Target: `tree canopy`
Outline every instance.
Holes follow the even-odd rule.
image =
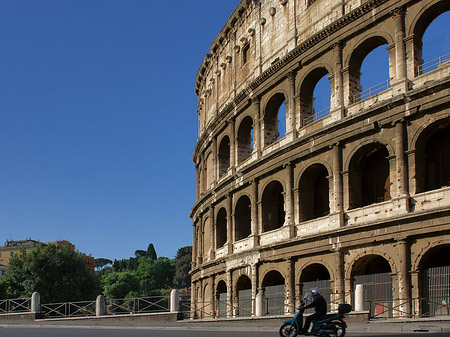
[[[20,254],[14,255],[9,261],[8,268],[1,282],[6,291],[5,296],[10,298],[29,297],[36,291],[40,293],[42,301],[48,303],[55,303],[70,301],[90,300],[99,294],[99,283],[93,271],[89,269],[84,258],[68,246],[60,247],[53,245],[43,245],[39,244],[30,251],[22,250]]]

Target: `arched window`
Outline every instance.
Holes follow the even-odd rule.
[[[283,192],[283,187],[280,182],[276,181],[272,181],[265,189],[262,197],[263,227],[263,232],[265,232],[279,228],[283,226],[285,219],[284,201]]]
[[[425,190],[427,191],[447,186],[450,186],[450,128],[447,127],[436,132],[428,141],[425,150]]]
[[[323,264],[313,263],[305,268],[301,273],[300,281],[301,295],[315,288],[319,289],[321,294],[327,301],[328,306],[328,310],[330,310],[331,287],[330,284],[330,275],[327,268]]]
[[[251,206],[250,199],[246,196],[242,196],[236,204],[235,213],[235,239],[236,241],[244,239],[248,237],[251,233]]]
[[[300,88],[300,113],[303,126],[327,116],[329,112],[331,97],[331,86],[328,77],[329,73],[325,67],[315,68],[308,76],[307,75]]]
[[[387,41],[381,37],[372,37],[365,41],[353,51],[350,61],[349,68],[349,82],[350,99],[351,103],[360,101],[386,90],[390,87],[389,74],[389,56],[386,49],[387,45]]]
[[[299,188],[300,214],[300,221],[306,221],[328,215],[330,211],[329,202],[329,190],[328,171],[323,165],[315,164],[308,168],[301,177]]]
[[[252,153],[253,149],[253,121],[251,117],[247,116],[241,121],[238,131],[238,137],[237,141],[238,147],[238,163],[241,163],[250,157]]]
[[[218,282],[216,290],[216,296],[218,304],[217,307],[218,310],[216,311],[219,317],[227,317],[227,287],[226,282],[222,280]]]
[[[266,274],[263,280],[262,285],[264,289],[265,300],[266,308],[266,315],[277,315],[284,314],[285,290],[285,280],[283,276],[277,271],[271,271]]]
[[[378,143],[366,146],[359,150],[351,160],[349,169],[350,181],[350,208],[355,208],[369,205],[375,203],[390,200],[390,184],[388,152],[386,148]]]
[[[217,214],[216,227],[216,247],[219,248],[225,245],[225,244],[227,240],[227,213],[225,209],[226,208],[221,208]]]
[[[271,97],[267,104],[264,115],[264,123],[263,127],[264,139],[264,146],[267,146],[275,142],[285,136],[286,128],[286,109],[285,102],[286,100],[284,94],[278,93]]]
[[[252,292],[251,281],[248,276],[242,275],[238,280],[237,284],[238,302],[238,316],[250,316],[252,313]]]
[[[219,171],[219,177],[220,177],[226,174],[230,166],[230,141],[228,136],[225,136],[221,141],[219,147],[218,155]]]

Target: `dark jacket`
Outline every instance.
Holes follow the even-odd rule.
[[[315,296],[313,302],[310,304],[304,307],[304,309],[313,308],[315,309],[315,312],[321,315],[326,315],[327,311],[327,303],[325,299],[322,295],[318,294],[320,295]]]

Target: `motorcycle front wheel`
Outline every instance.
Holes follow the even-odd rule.
[[[280,328],[279,333],[281,337],[296,337],[297,335],[297,330],[296,326],[291,324],[292,323],[284,323]]]

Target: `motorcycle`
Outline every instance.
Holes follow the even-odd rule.
[[[352,309],[351,305],[347,304],[340,304],[338,307],[338,312],[335,314],[328,314],[318,321],[312,321],[313,324],[311,332],[302,332],[303,324],[303,314],[306,303],[306,296],[302,298],[298,307],[298,311],[291,320],[284,321],[280,328],[279,333],[281,337],[294,337],[298,335],[328,337],[344,337],[346,332],[347,325],[343,319],[345,317],[344,314],[349,313]]]

